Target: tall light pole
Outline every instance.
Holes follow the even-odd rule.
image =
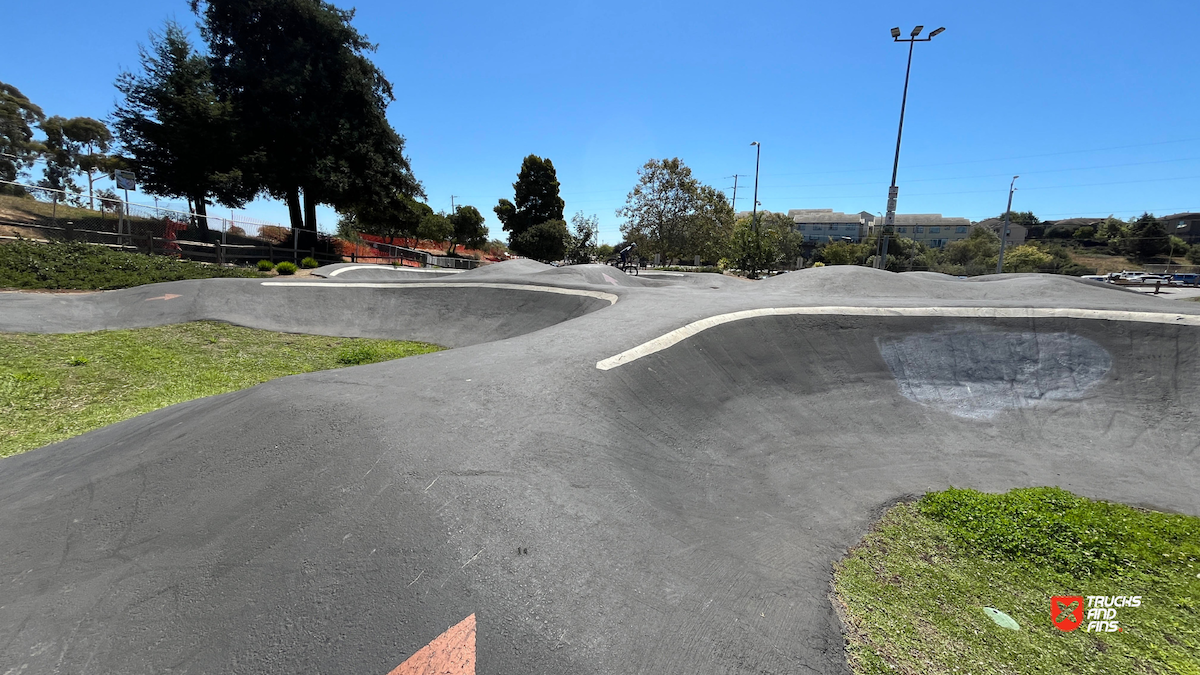
[[[1008,233],[1013,194],[1015,191],[1015,180],[1020,177],[1015,175],[1010,183],[1010,189],[1008,197],[1008,201],[1004,216],[1004,220],[1000,235],[1001,240],[1000,245],[997,269],[996,274],[1002,273],[1005,248],[1006,241]]]
[[[889,188],[886,214],[880,239],[880,254],[877,258],[876,266],[881,269],[885,269],[889,237],[893,232],[894,228],[896,204],[898,193],[896,182],[901,141],[913,50],[915,42],[930,41],[946,29],[942,26],[930,32],[926,38],[918,38],[924,27],[918,25],[910,32],[910,38],[900,39],[901,32],[898,27],[891,29],[891,34],[895,42],[906,42],[910,44],[904,87],[891,184]]]
[[[752,225],[754,233],[757,237],[758,231],[757,218],[756,216],[758,203],[757,196],[759,169],[759,162],[761,155],[761,146],[759,142],[755,141],[750,144],[756,147],[756,167],[753,202],[752,217]]]

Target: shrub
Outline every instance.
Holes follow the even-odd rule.
[[[264,272],[268,272],[274,269],[275,265],[271,261],[265,260],[259,260],[257,263],[257,270]]]
[[[346,348],[340,351],[337,358],[338,363],[349,365],[357,365],[374,362],[381,359],[381,355],[378,349],[371,345],[359,345]]]
[[[292,239],[292,233],[290,229],[279,226],[271,225],[259,226],[258,233],[259,238],[270,241],[275,244],[281,244],[287,242]]]
[[[294,275],[298,268],[296,264],[289,261],[285,261],[275,265],[275,271],[281,275]]]
[[[316,268],[320,266],[320,263],[312,256],[303,258],[300,264],[301,267],[307,269],[312,269]]]
[[[233,225],[228,228],[228,234],[238,236],[245,236],[245,231],[241,226]]]

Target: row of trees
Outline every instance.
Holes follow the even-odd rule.
[[[46,160],[45,186],[79,192],[72,177],[86,173],[90,193],[97,174],[123,165],[135,171],[146,193],[187,200],[202,217],[211,202],[235,208],[262,194],[286,201],[292,227],[316,231],[316,205],[327,204],[362,221],[407,209],[425,194],[404,153],[405,141],[386,120],[386,109],[395,98],[393,86],[367,56],[376,47],[351,25],[354,13],[320,0],[190,0],[191,9],[197,14],[205,51],[197,51],[180,25],[169,21],[140,52],[141,71],[121,73],[115,84],[121,96],[111,117],[112,132],[102,122],[85,118],[47,117],[14,86],[0,83],[0,177],[11,181],[38,159]],[[444,216],[455,222],[469,222],[471,213]],[[120,145],[120,158],[106,155],[114,143]],[[35,141],[34,128],[40,128],[46,139]]]
[[[86,179],[89,208],[95,208],[96,197],[115,197],[108,192],[98,194],[94,184],[99,177],[125,165],[121,159],[108,154],[114,137],[102,121],[85,117],[67,118],[55,115],[49,117],[14,85],[0,82],[0,179],[11,182],[17,181],[38,159],[45,162],[43,177],[39,181],[40,186],[63,192],[70,202],[82,206],[82,187],[75,182],[77,175]],[[40,130],[45,138],[35,140],[35,130]],[[21,192],[6,185],[5,192]]]

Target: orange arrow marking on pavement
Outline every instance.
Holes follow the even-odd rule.
[[[412,655],[387,675],[475,675],[476,641],[476,617],[472,614],[446,631]]]
[[[170,293],[157,297],[148,298],[144,301],[159,300],[168,300],[176,298],[181,296],[177,294],[168,294]]]

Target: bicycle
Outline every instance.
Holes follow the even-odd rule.
[[[619,269],[626,274],[638,275],[639,265],[639,260],[631,259],[623,262],[618,258],[610,261],[609,264]]]

